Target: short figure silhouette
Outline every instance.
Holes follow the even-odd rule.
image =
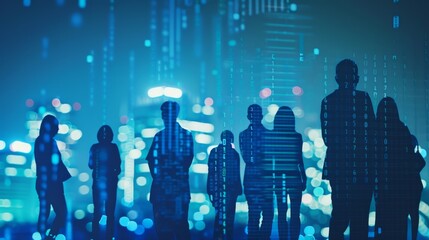
[[[242,194],[242,189],[240,175],[240,158],[238,153],[232,146],[234,139],[233,132],[226,130],[221,133],[221,137],[222,143],[210,151],[208,163],[208,170],[207,191],[211,201],[216,210],[216,214],[214,226],[214,239],[233,239],[233,232],[237,197]]]
[[[338,63],[336,67],[336,78],[339,88],[323,99],[321,105],[321,117],[322,136],[327,149],[322,178],[329,180],[332,190],[332,209],[329,233],[329,239],[344,239],[344,232],[350,224],[350,240],[356,240],[368,239],[368,221],[369,209],[374,186],[375,142],[375,118],[371,99],[366,92],[355,90],[359,79],[357,66],[352,60],[346,59]]]
[[[284,240],[288,239],[297,240],[299,237],[301,223],[300,222],[300,210],[302,194],[306,187],[306,183],[307,179],[302,156],[302,138],[301,134],[297,133],[295,129],[295,117],[293,112],[287,105],[279,108],[274,119],[274,129],[270,131],[266,139],[269,151],[274,162],[275,192],[277,200],[278,216],[278,223],[279,239]],[[287,198],[289,195],[291,208],[290,221],[288,226],[286,215],[288,208]]]
[[[150,201],[153,206],[154,219],[156,231],[159,239],[191,239],[188,221],[188,211],[190,199],[189,169],[193,159],[193,140],[191,132],[182,128],[176,121],[180,108],[178,102],[166,101],[161,105],[162,117],[165,128],[157,133],[154,137],[153,142],[146,158],[148,162],[152,178],[153,178],[150,194]]]
[[[58,119],[52,115],[46,115],[43,119],[41,123],[39,135],[35,141],[34,153],[35,157],[37,175],[36,184],[36,190],[39,198],[40,204],[38,222],[37,228],[43,239],[54,239],[59,232],[60,229],[65,226],[67,215],[67,208],[64,193],[63,182],[69,179],[71,176],[63,162],[54,136],[58,133],[59,125]],[[47,237],[45,238],[46,232],[48,228],[47,223],[50,213],[51,205],[56,215],[49,233]]]
[[[250,121],[248,128],[240,133],[239,142],[241,154],[246,165],[245,170],[243,183],[244,187],[244,191],[248,206],[248,239],[270,239],[273,219],[274,216],[273,193],[272,162],[266,161],[265,152],[265,139],[268,131],[261,123],[263,117],[262,113],[262,109],[258,104],[253,104],[248,107],[248,112],[247,117]],[[259,225],[262,212],[262,221]]]
[[[418,220],[418,207],[422,187],[419,173],[425,163],[417,163],[413,161],[414,148],[417,143],[406,126],[400,119],[397,106],[394,100],[389,97],[385,97],[380,102],[377,109],[377,120],[378,132],[377,136],[378,164],[377,178],[378,182],[378,196],[376,199],[376,233],[378,239],[407,239],[407,227],[408,215],[410,212],[414,222],[414,229],[416,229],[415,216],[417,212],[417,222]],[[417,232],[412,234],[416,236]]]
[[[114,224],[115,220],[114,216],[116,203],[118,176],[121,171],[121,161],[119,151],[116,144],[112,143],[113,137],[113,132],[110,126],[104,124],[98,131],[97,135],[98,143],[91,146],[88,165],[91,170],[92,168],[93,186],[92,184],[93,194],[94,212],[92,228],[93,229],[92,233],[94,239],[112,239],[114,236]],[[99,226],[99,223],[104,210],[107,217],[106,237],[101,237]]]

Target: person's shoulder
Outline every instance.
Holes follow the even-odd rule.
[[[153,138],[154,139],[158,138],[162,136],[163,132],[165,132],[165,129],[162,129],[156,133],[155,134]]]
[[[355,94],[357,97],[368,98],[370,97],[368,93],[368,92],[360,90],[355,90]]]
[[[323,98],[322,103],[325,102],[326,102],[331,99],[335,99],[338,98],[339,93],[338,89],[336,90],[335,90],[329,94],[325,97]]]
[[[250,130],[250,124],[248,127],[239,133],[239,137],[245,136],[245,135],[249,134]]]
[[[93,144],[92,144],[90,149],[94,149],[98,147],[100,144],[99,143],[95,143]]]
[[[302,139],[302,134],[298,132],[295,132],[294,135],[298,138]]]

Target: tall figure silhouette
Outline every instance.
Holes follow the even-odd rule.
[[[248,205],[248,239],[269,239],[271,234],[272,223],[274,215],[273,204],[273,189],[272,164],[265,155],[265,139],[268,131],[261,123],[263,117],[262,112],[262,108],[256,104],[252,104],[248,108],[247,118],[251,121],[247,129],[241,132],[239,138],[239,143],[242,157],[246,165],[244,176],[244,191]],[[262,212],[262,222],[260,227],[260,218]]]
[[[40,203],[38,222],[37,228],[43,239],[55,239],[61,228],[65,226],[67,215],[67,208],[64,193],[63,182],[69,179],[71,176],[63,162],[54,136],[58,133],[59,125],[58,119],[52,115],[46,115],[43,119],[41,123],[39,135],[35,141],[34,153],[35,157],[37,175],[36,184],[36,189]],[[47,222],[50,214],[51,205],[56,215],[48,236],[45,238],[45,235],[48,228]]]
[[[150,193],[150,200],[153,206],[153,210],[156,230],[159,239],[191,239],[188,221],[188,211],[190,199],[189,172],[189,168],[193,159],[193,140],[191,132],[182,128],[176,121],[180,108],[178,102],[166,101],[161,105],[162,117],[165,128],[157,133],[154,138],[146,159],[147,159],[153,180]]]
[[[411,232],[412,240],[417,240],[418,227],[419,223],[419,208],[420,202],[423,186],[421,179],[420,172],[424,167],[426,163],[422,156],[420,154],[419,148],[419,144],[417,138],[413,135],[411,135],[412,141],[412,151],[407,163],[408,167],[407,178],[406,176],[408,187],[409,193],[407,194],[409,197],[407,208],[407,216],[409,213],[411,220]]]
[[[216,210],[216,214],[214,226],[214,239],[233,239],[233,234],[235,214],[236,204],[237,197],[242,194],[242,189],[240,175],[240,158],[238,153],[232,146],[234,139],[233,132],[226,130],[221,133],[221,143],[210,152],[208,163],[208,170],[207,191],[211,201]]]
[[[112,239],[114,236],[114,224],[115,220],[114,215],[116,203],[118,176],[121,171],[121,161],[119,151],[116,144],[112,143],[113,137],[113,132],[110,126],[104,124],[98,131],[97,135],[98,143],[91,146],[88,165],[91,170],[92,168],[93,186],[92,184],[93,194],[94,212],[92,230],[94,240],[95,239]],[[99,223],[104,210],[107,218],[106,238],[100,236]]]
[[[327,148],[322,177],[330,181],[332,192],[332,210],[330,222],[329,239],[344,239],[344,232],[349,224],[350,228],[350,240],[356,240],[368,239],[368,217],[370,204],[372,197],[374,181],[375,143],[375,118],[371,99],[366,92],[355,90],[359,79],[357,66],[352,60],[346,59],[338,63],[336,67],[336,81],[340,87],[323,99],[321,105],[321,117],[322,137]]]
[[[274,118],[274,128],[267,137],[267,144],[274,162],[275,190],[278,212],[278,223],[279,239],[284,240],[290,239],[295,240],[299,239],[300,227],[300,210],[302,194],[306,187],[307,176],[306,178],[302,154],[302,138],[301,134],[297,133],[295,129],[295,117],[293,111],[287,106],[280,107]],[[287,197],[289,196],[291,208],[290,215],[290,223],[288,226],[286,214],[288,209]]]
[[[378,193],[376,209],[376,222],[378,239],[407,239],[407,225],[409,210],[409,206],[415,205],[413,211],[418,213],[418,204],[420,201],[420,196],[417,192],[421,192],[420,184],[421,184],[419,173],[424,164],[412,162],[414,152],[415,142],[408,128],[400,119],[396,103],[392,98],[386,97],[381,100],[378,106],[377,111],[378,135],[377,133],[378,167],[377,175],[378,183]]]

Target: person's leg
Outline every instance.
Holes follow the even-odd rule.
[[[63,184],[61,183],[55,187],[56,191],[52,192],[51,199],[53,209],[56,215],[49,235],[53,235],[56,236],[59,232],[60,229],[65,226],[67,218],[67,207],[64,192]]]
[[[288,206],[287,201],[287,193],[285,188],[284,191],[280,190],[276,191],[276,195],[278,212],[278,225],[279,239],[282,240],[287,240],[288,238],[289,228],[288,230],[287,215]]]
[[[215,211],[216,212],[214,222],[213,239],[218,239],[222,237],[222,227],[220,222],[219,224],[220,207],[218,206],[216,206]]]
[[[411,226],[411,230],[412,240],[417,240],[418,229],[419,221],[419,208],[421,196],[421,191],[417,193],[415,193],[415,196],[411,197],[410,202],[410,208]]]
[[[348,205],[349,197],[347,192],[344,186],[339,183],[334,183],[331,180],[332,195],[331,193],[332,201],[332,210],[330,222],[329,233],[329,240],[344,240],[344,233],[349,223],[349,212]],[[341,183],[344,184],[346,183]]]
[[[115,220],[115,216],[114,216],[116,204],[117,190],[117,184],[111,184],[113,185],[109,186],[109,190],[106,202],[106,210],[107,222],[106,235],[107,239],[111,240],[114,236]]]
[[[189,201],[186,201],[182,199],[182,207],[183,213],[178,223],[176,223],[177,228],[176,231],[176,235],[178,240],[187,240],[191,239],[191,236],[189,226],[188,217]]]
[[[168,221],[161,212],[164,208],[165,208],[169,206],[165,206],[158,203],[153,203],[153,209],[154,221],[155,229],[159,240],[160,239],[173,239],[174,237],[172,233],[172,228],[174,228],[174,223],[175,222]]]
[[[47,229],[47,222],[49,217],[50,211],[50,207],[51,205],[49,201],[49,198],[47,197],[46,190],[39,190],[37,191],[39,198],[39,212],[37,228],[39,233],[40,233],[43,240],[45,236]]]
[[[300,210],[302,198],[302,193],[300,190],[296,189],[291,189],[293,190],[288,190],[288,192],[290,199],[291,209],[290,230],[290,238],[288,239],[294,240],[298,240],[300,232],[301,225],[300,218]]]
[[[272,226],[274,215],[274,205],[273,190],[269,191],[263,192],[262,201],[261,199],[262,211],[262,222],[260,230],[260,235],[263,237],[260,239],[270,239],[271,234],[272,230]]]
[[[93,212],[92,231],[92,235],[93,239],[100,239],[100,229],[99,222],[101,218],[102,209],[103,203],[101,197],[100,191],[96,188],[93,187],[93,205],[94,207]]]
[[[233,196],[228,198],[227,197],[226,208],[226,220],[225,218],[226,224],[226,239],[231,240],[234,238],[234,222],[235,218],[236,202],[237,196]]]
[[[246,198],[248,205],[248,239],[259,239],[259,226],[260,212],[260,208],[257,197],[253,194],[249,193],[247,195],[246,193]]]
[[[350,216],[350,240],[363,240],[368,239],[368,221],[370,206],[372,198],[372,187],[368,185],[358,185],[353,187],[351,194],[352,198],[350,201],[350,211],[351,209]]]

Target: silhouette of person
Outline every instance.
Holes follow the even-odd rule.
[[[262,113],[262,109],[258,104],[253,104],[248,107],[247,118],[251,121],[247,129],[241,132],[239,136],[239,143],[242,157],[246,165],[245,169],[243,185],[248,207],[248,239],[269,239],[271,234],[272,223],[274,215],[273,202],[273,190],[272,163],[265,156],[265,138],[268,131],[261,123],[263,117]],[[262,222],[259,227],[260,218],[262,212]]]
[[[150,194],[150,201],[153,206],[154,219],[156,231],[159,239],[191,239],[188,221],[188,211],[190,199],[189,168],[193,159],[193,140],[191,132],[182,128],[176,121],[180,108],[178,102],[166,101],[161,105],[162,117],[165,128],[157,133],[154,137],[153,142],[146,158],[148,162],[152,178],[153,178]]]
[[[98,131],[97,135],[98,143],[92,145],[90,150],[88,166],[92,170],[93,183],[92,187],[93,191],[94,215],[92,228],[93,228],[92,234],[94,239],[104,239],[100,234],[99,223],[103,211],[105,211],[107,218],[106,239],[112,239],[114,236],[114,215],[116,203],[118,176],[121,171],[121,161],[119,151],[117,145],[112,142],[114,133],[109,125],[103,125]]]
[[[378,167],[377,175],[378,183],[378,196],[376,200],[376,222],[378,239],[407,239],[407,219],[409,212],[409,206],[413,206],[414,210],[418,212],[418,205],[420,201],[420,193],[419,186],[420,176],[417,176],[422,168],[418,170],[416,164],[411,162],[414,149],[413,139],[408,128],[400,119],[397,106],[393,98],[386,97],[379,102],[377,110],[377,115],[378,135],[377,133]],[[412,164],[414,164],[414,169],[411,171]],[[411,180],[410,174],[415,175]]]
[[[323,170],[322,178],[329,180],[332,190],[332,210],[330,222],[329,239],[344,239],[344,232],[350,224],[350,239],[368,239],[368,221],[369,209],[374,186],[375,143],[375,118],[371,100],[367,92],[355,90],[359,79],[357,66],[351,59],[346,59],[339,62],[336,67],[336,81],[340,87],[323,99],[321,105],[321,117],[322,136],[327,149]]]
[[[47,115],[42,119],[39,134],[35,141],[34,153],[35,157],[37,175],[36,182],[36,190],[39,198],[40,204],[38,222],[37,228],[43,239],[54,239],[64,225],[65,226],[67,214],[67,208],[64,193],[63,182],[71,178],[71,176],[63,162],[54,136],[58,133],[59,125],[58,119],[52,115]],[[53,222],[49,235],[45,238],[46,231],[48,227],[47,223],[50,213],[51,206],[52,206],[56,216]]]
[[[240,158],[238,153],[232,146],[234,139],[233,132],[226,130],[221,133],[221,137],[222,143],[210,151],[208,163],[208,170],[207,191],[211,201],[216,210],[216,214],[214,226],[214,239],[233,239],[233,234],[235,214],[236,204],[237,197],[242,194],[242,189],[240,175]]]
[[[293,112],[288,106],[281,106],[277,112],[274,119],[274,128],[267,136],[267,141],[274,163],[274,174],[275,192],[277,201],[278,215],[278,223],[279,239],[283,240],[290,239],[298,239],[300,231],[300,210],[302,194],[306,187],[307,175],[306,177],[302,155],[302,138],[301,134],[297,133],[295,129],[295,117]],[[289,196],[291,208],[290,223],[290,227],[288,226],[286,214],[288,209],[287,197]]]
[[[411,135],[412,141],[412,152],[415,151],[415,154],[420,156],[411,156],[408,160],[408,176],[407,176],[409,193],[405,196],[409,196],[409,200],[405,202],[408,203],[407,207],[408,211],[407,211],[410,216],[411,220],[411,232],[412,240],[417,240],[417,236],[419,221],[419,208],[421,196],[423,188],[423,185],[421,181],[420,172],[424,167],[426,163],[423,158],[420,154],[419,150],[419,146],[417,138],[413,135]]]

